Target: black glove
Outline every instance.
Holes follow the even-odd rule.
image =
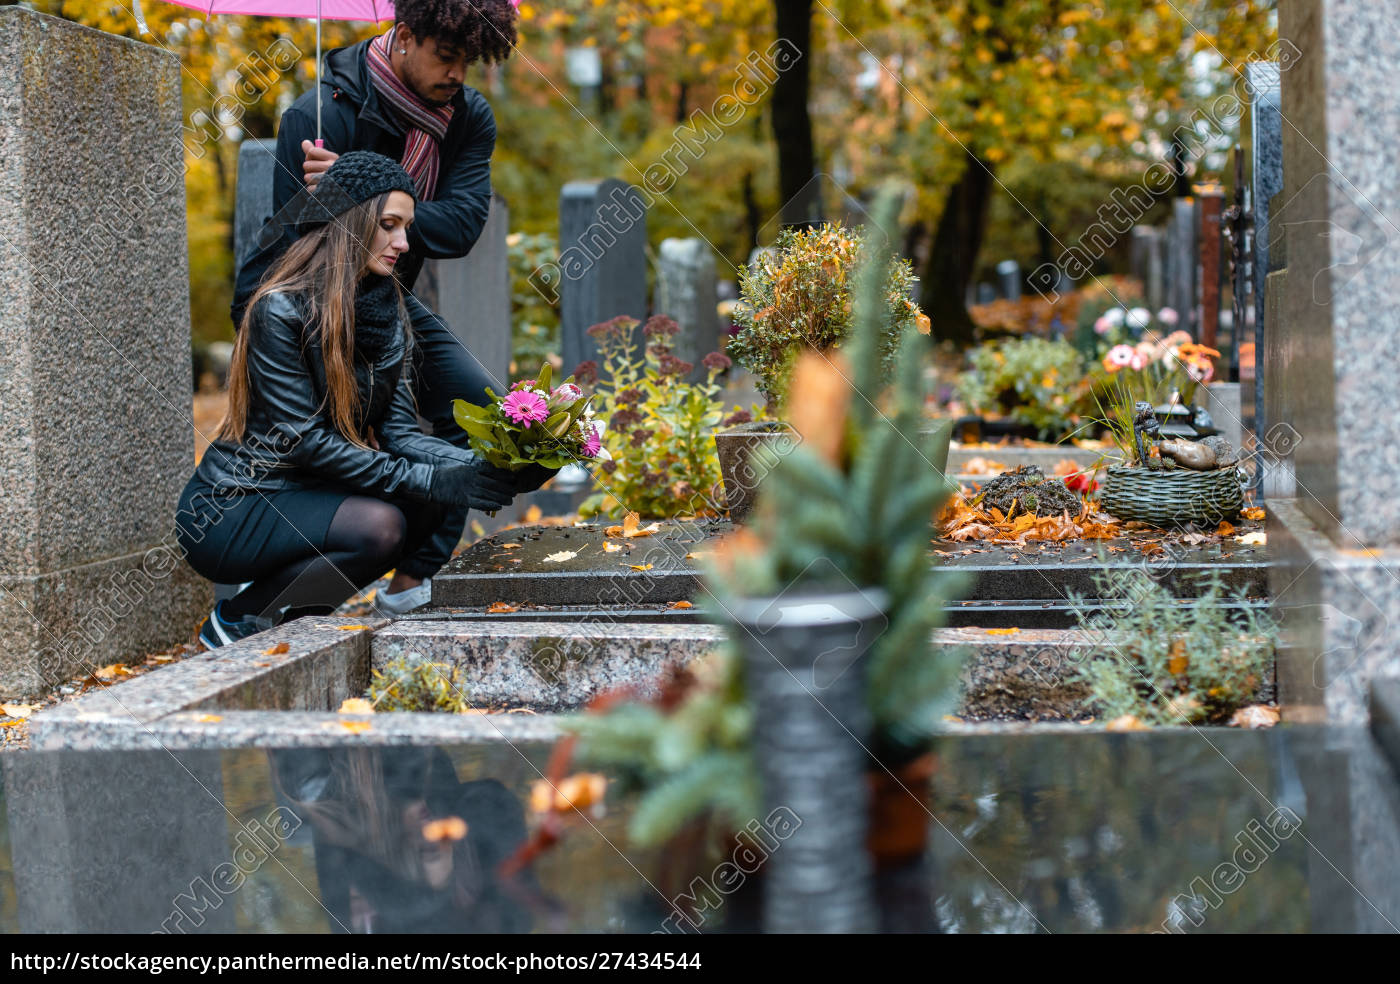
[[[440,466],[435,468],[429,494],[430,500],[449,505],[463,505],[486,512],[494,512],[508,505],[515,495],[514,475],[510,472],[493,466],[483,459],[477,459],[467,464]]]
[[[538,464],[531,464],[513,473],[516,494],[532,492],[538,489],[550,479],[556,475],[559,469],[554,469]]]

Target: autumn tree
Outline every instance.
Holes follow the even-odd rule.
[[[896,84],[886,106],[900,115],[891,137],[899,152],[893,163],[888,154],[876,168],[906,170],[920,187],[920,217],[932,231],[921,273],[921,304],[932,317],[938,337],[962,344],[971,341],[973,328],[963,303],[974,274],[993,194],[1006,189],[1000,175],[1014,156],[1043,169],[1075,162],[1089,171],[1127,176],[1171,157],[1172,137],[1190,110],[1232,86],[1247,57],[1267,57],[1274,32],[1271,4],[1257,0],[1193,0],[1172,4],[1122,0],[886,0],[894,20],[878,38],[858,38],[840,25],[828,26],[828,36],[877,57]],[[1074,230],[1048,230],[1048,244],[1057,254],[1074,242]],[[1018,203],[1024,222],[1045,224],[1032,201]]]

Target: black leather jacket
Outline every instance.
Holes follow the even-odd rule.
[[[360,397],[362,427],[373,428],[380,450],[357,447],[341,436],[330,420],[325,369],[319,342],[309,338],[302,297],[280,291],[265,296],[254,309],[248,348],[249,402],[243,441],[212,441],[195,474],[220,491],[245,490],[275,491],[315,484],[331,484],[378,497],[428,500],[435,467],[473,461],[473,453],[420,432],[408,375],[403,370],[408,351],[407,332],[400,330],[398,344],[387,347],[372,366],[357,356],[355,371]]]

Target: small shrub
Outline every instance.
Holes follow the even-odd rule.
[[[728,350],[738,364],[756,375],[771,412],[778,412],[788,384],[793,360],[804,348],[824,352],[839,347],[850,334],[853,318],[854,273],[860,259],[874,248],[863,231],[853,231],[838,225],[826,224],[815,230],[785,229],[776,239],[771,253],[763,254],[755,266],[740,273],[740,296],[744,303],[737,308],[735,320],[740,330],[729,343]],[[886,372],[892,371],[896,348],[905,328],[914,324],[924,334],[930,333],[929,319],[910,298],[915,278],[908,260],[890,258],[884,274],[878,311],[881,355]]]
[[[722,390],[716,379],[732,360],[717,351],[704,357],[705,380],[691,383],[684,378],[695,368],[673,355],[669,342],[680,329],[674,320],[658,314],[643,324],[639,340],[636,319],[621,316],[587,329],[596,340],[600,354],[597,365],[586,363],[574,372],[581,384],[593,379],[593,407],[606,426],[602,441],[612,459],[599,465],[598,481],[604,490],[582,503],[580,515],[620,515],[630,510],[650,519],[714,514],[714,504],[722,501],[720,468],[712,432],[725,420]]]
[[[971,371],[965,374],[959,384],[960,395],[974,412],[1005,416],[1019,423],[1034,427],[1042,438],[1057,437],[1071,430],[1079,418],[1078,409],[1090,391],[1081,354],[1067,342],[1027,337],[980,345],[971,353]]]
[[[456,667],[446,663],[431,661],[415,653],[408,653],[391,659],[382,670],[373,670],[368,696],[377,711],[435,711],[457,713],[468,710],[467,682]]]
[[[1108,654],[1087,660],[1075,670],[1078,680],[1089,688],[1096,711],[1105,720],[1131,715],[1149,724],[1223,723],[1239,708],[1256,702],[1260,687],[1267,679],[1279,631],[1269,618],[1242,604],[1238,622],[1222,605],[1229,597],[1217,570],[1201,578],[1202,591],[1193,605],[1179,605],[1168,590],[1141,570],[1095,576],[1097,593],[1110,604],[1106,612],[1088,615],[1081,597],[1073,597],[1080,625],[1102,639]]]

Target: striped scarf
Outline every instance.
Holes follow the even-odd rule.
[[[421,100],[393,71],[389,56],[392,30],[375,38],[368,45],[366,59],[371,81],[378,95],[381,109],[407,133],[401,165],[417,185],[420,200],[430,200],[434,197],[439,173],[439,147],[453,115],[453,106],[433,107]]]

